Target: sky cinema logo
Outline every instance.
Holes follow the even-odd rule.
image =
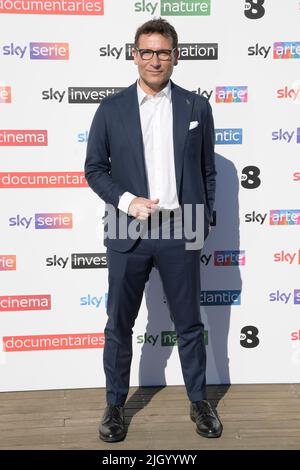
[[[152,15],[157,14],[161,16],[209,16],[211,12],[211,0],[160,0],[160,12],[159,9],[159,2],[143,0],[141,1],[134,1],[134,11],[138,13],[139,12],[147,13]]]
[[[48,130],[4,130],[0,129],[0,146],[48,146]]]
[[[43,1],[21,0],[0,0],[0,13],[11,14],[26,14],[49,15],[104,15],[104,0],[93,1],[89,0],[71,0]]]
[[[51,310],[51,295],[8,295],[4,296],[0,296],[0,311],[4,312],[19,311],[45,310]]]

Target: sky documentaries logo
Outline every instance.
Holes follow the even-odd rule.
[[[103,348],[105,340],[104,333],[82,333],[78,334],[67,334],[45,335],[17,336],[7,336],[3,337],[3,351],[7,352],[28,351],[57,350],[80,349]]]
[[[43,1],[21,0],[0,0],[0,13],[13,14],[27,14],[50,15],[104,15],[104,0],[93,1],[89,0],[73,0]]]
[[[88,185],[83,172],[13,172],[0,173],[0,189],[19,188],[72,188],[76,187],[79,188],[88,187]]]
[[[48,146],[48,130],[4,130],[0,129],[0,146]]]
[[[9,295],[5,296],[0,296],[0,311],[4,312],[17,311],[45,310],[51,310],[51,295]]]
[[[0,271],[5,271],[16,270],[16,255],[1,255],[0,253]]]
[[[9,218],[9,227],[18,227],[27,229],[31,226],[34,218],[34,229],[73,229],[73,217],[72,213],[38,213],[33,216],[27,217],[19,214],[14,217]]]
[[[140,1],[134,1],[134,11],[138,13],[140,12],[154,15],[155,14],[162,16],[209,16],[211,12],[211,0],[160,0],[160,8],[159,6],[159,2],[144,0]]]
[[[248,87],[246,86],[217,86],[216,89],[216,103],[243,103],[248,101]]]
[[[27,51],[29,52],[29,56],[31,60],[69,60],[69,43],[49,42],[32,42],[27,46],[23,46],[12,43],[2,46],[2,52],[3,56],[10,56],[18,58],[23,59]]]
[[[0,104],[2,103],[6,104],[11,103],[11,87],[9,86],[0,86]]]

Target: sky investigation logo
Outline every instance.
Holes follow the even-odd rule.
[[[179,60],[218,60],[218,43],[178,43],[179,56]],[[100,53],[100,56],[113,56],[118,59],[122,53],[123,49],[125,50],[125,56],[126,60],[133,60],[132,50],[134,47],[134,43],[126,43],[124,48],[123,47],[119,48],[113,47],[109,44],[106,46],[99,49]]]
[[[145,13],[153,15],[166,16],[209,16],[211,13],[211,0],[169,0],[151,1],[145,0],[137,1],[133,1],[134,12],[139,13]]]

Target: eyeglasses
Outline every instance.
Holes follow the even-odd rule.
[[[136,47],[135,48],[138,52],[139,53],[142,60],[151,60],[155,53],[159,60],[164,61],[170,60],[173,53],[176,49],[177,48],[169,49],[163,49],[155,51],[150,49],[140,49]]]

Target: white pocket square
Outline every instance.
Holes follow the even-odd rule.
[[[199,122],[197,121],[191,121],[189,125],[189,130],[191,130],[195,128],[199,125]]]

